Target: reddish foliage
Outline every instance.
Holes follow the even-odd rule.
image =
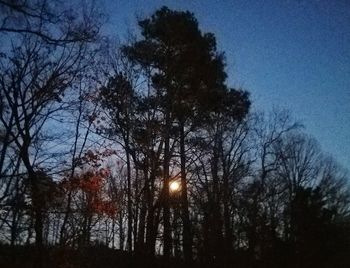
[[[118,210],[117,204],[113,200],[109,200],[106,191],[106,180],[110,173],[109,169],[101,168],[95,171],[91,170],[83,173],[72,178],[63,180],[61,186],[66,190],[71,191],[78,192],[82,193],[85,197],[85,205],[87,210],[92,213],[100,215],[104,214],[110,217],[114,217]]]

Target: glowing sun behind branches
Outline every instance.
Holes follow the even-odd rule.
[[[171,183],[170,181],[169,189],[170,187],[170,191],[174,193],[179,191],[180,190],[180,186],[181,186],[179,182],[177,181],[172,181]]]

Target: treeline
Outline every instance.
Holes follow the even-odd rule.
[[[33,262],[36,268],[43,265],[46,251],[53,248],[70,251],[94,248],[127,250],[135,259],[146,260],[161,254],[165,263],[174,258],[184,265],[200,264],[209,267],[230,267],[234,265],[245,267],[344,267],[349,266],[350,233],[348,173],[333,159],[322,152],[318,144],[288,112],[276,109],[266,114],[252,109],[248,92],[227,86],[224,54],[217,50],[215,35],[201,31],[193,13],[160,8],[149,17],[138,21],[139,32],[120,45],[99,34],[103,15],[94,5],[69,6],[50,1],[0,1],[2,42],[0,64],[0,242],[18,252],[19,246],[36,247]],[[55,262],[65,267],[69,262]]]

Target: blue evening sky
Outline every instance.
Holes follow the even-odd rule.
[[[105,29],[110,33],[119,36],[122,41],[129,29],[136,31],[136,16],[147,16],[163,5],[180,10],[188,10],[194,13],[203,31],[215,33],[219,49],[225,52],[230,85],[250,91],[254,108],[267,111],[276,106],[289,109],[297,119],[304,123],[307,132],[314,136],[320,143],[324,151],[330,153],[344,166],[350,169],[350,0],[220,0],[184,0],[180,1],[136,0],[102,0],[110,19]]]

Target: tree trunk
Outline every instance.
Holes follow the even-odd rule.
[[[144,245],[145,239],[144,241],[146,222],[147,206],[149,191],[150,191],[149,187],[150,187],[149,183],[148,172],[148,167],[145,167],[144,174],[145,179],[144,190],[141,205],[139,220],[139,223],[137,237],[137,241],[135,250],[139,253],[143,253],[144,249]]]
[[[189,213],[188,195],[187,190],[186,167],[185,141],[184,125],[183,122],[180,126],[180,151],[181,173],[181,195],[182,215],[181,213],[183,224],[183,249],[185,261],[189,263],[192,261],[192,238],[191,225]]]
[[[148,211],[147,216],[146,237],[146,251],[148,255],[153,256],[154,256],[155,250],[155,236],[156,236],[154,232],[155,226],[154,211],[155,213],[154,202],[154,182],[155,178],[154,171],[151,171],[151,173],[149,179],[149,183],[148,187],[145,188],[145,192],[147,201],[147,207]]]
[[[131,167],[130,158],[129,139],[129,133],[127,133],[126,144],[126,151],[127,171],[127,209],[128,213],[127,218],[128,225],[127,229],[127,249],[130,253],[132,250],[132,205],[131,186]]]
[[[229,180],[229,172],[224,158],[222,144],[220,144],[223,169],[223,213],[224,221],[225,241],[225,245],[226,257],[230,257],[233,246],[233,237],[231,225],[230,205],[230,198],[229,191],[230,193]]]
[[[171,234],[170,215],[170,211],[169,196],[170,198],[169,189],[169,185],[170,181],[169,174],[170,150],[170,114],[169,107],[167,107],[165,122],[164,153],[163,172],[164,170],[163,177],[164,182],[163,185],[162,197],[161,198],[163,206],[163,228],[164,226],[163,234],[164,246],[163,253],[166,260],[168,260],[171,254],[172,248]]]
[[[124,213],[120,212],[118,221],[119,233],[119,248],[120,250],[124,250],[124,243],[125,237],[123,225],[123,214]]]
[[[20,152],[20,156],[27,170],[28,174],[29,183],[31,187],[32,193],[32,203],[34,215],[34,220],[35,240],[36,250],[37,268],[41,268],[43,264],[42,262],[43,248],[43,227],[42,210],[42,206],[40,198],[38,181],[38,177],[31,164],[29,158],[29,149],[30,139],[28,135],[24,135],[23,139],[23,143]]]
[[[217,261],[221,261],[223,252],[222,245],[223,238],[222,227],[222,216],[220,202],[221,197],[219,175],[219,150],[218,146],[219,142],[219,134],[215,134],[215,138],[213,152],[213,156],[211,164],[211,168],[213,183],[213,197],[212,204],[209,205],[210,209],[210,216],[212,220],[211,224],[213,239],[213,245],[211,245],[213,255]]]

